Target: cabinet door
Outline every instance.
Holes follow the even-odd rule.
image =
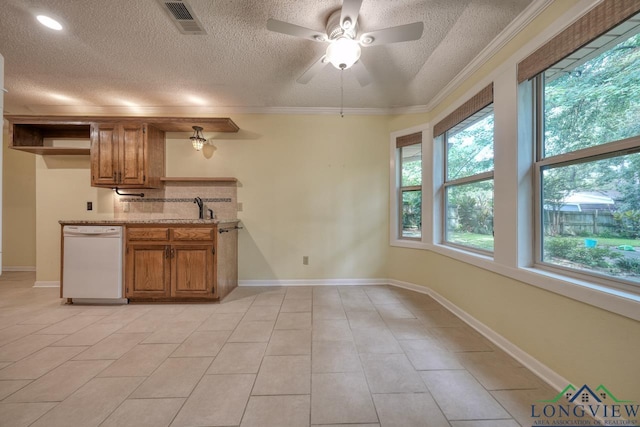
[[[145,125],[139,124],[121,124],[120,156],[119,161],[120,165],[119,176],[119,183],[123,185],[144,185],[146,180],[145,169],[145,137],[146,130]]]
[[[195,245],[176,245],[172,246],[172,284],[171,295],[177,297],[213,298],[217,296],[214,293],[214,263],[213,244],[197,244]]]
[[[91,148],[90,152],[91,158],[91,182],[92,186],[106,186],[118,184],[119,159],[119,133],[117,124],[92,124],[91,129]]]
[[[126,275],[126,297],[150,298],[169,297],[170,293],[171,274],[170,273],[171,264],[170,259],[170,246],[164,245],[149,245],[141,244],[139,245],[130,245],[127,252]]]

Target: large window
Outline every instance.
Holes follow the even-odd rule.
[[[537,124],[536,128],[537,254],[538,265],[625,288],[640,284],[640,22],[631,20],[599,37],[536,76],[534,82]]]
[[[422,133],[420,132],[398,138],[396,142],[397,157],[399,166],[398,170],[400,174],[399,179],[400,186],[399,193],[399,205],[401,210],[400,214],[399,237],[405,239],[411,239],[420,240],[422,236]]]
[[[493,168],[494,127],[491,85],[437,125],[433,133],[443,130],[444,157],[443,214],[443,241],[454,246],[460,246],[482,252],[494,252],[493,220],[494,191],[493,178]]]

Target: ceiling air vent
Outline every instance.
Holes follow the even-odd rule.
[[[186,1],[176,0],[158,0],[158,1],[182,34],[193,35],[202,35],[207,34],[199,19],[195,15],[191,6]]]

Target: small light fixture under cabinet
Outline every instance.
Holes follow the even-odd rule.
[[[191,141],[193,146],[196,151],[200,151],[203,147],[203,146],[206,142],[206,138],[203,137],[202,132],[203,128],[199,126],[191,126],[194,130],[194,134],[190,138]]]

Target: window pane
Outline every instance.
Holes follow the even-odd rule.
[[[607,159],[542,170],[543,207],[542,212],[543,248],[542,261],[584,272],[593,272],[640,283],[640,152]]]
[[[421,185],[422,179],[422,166],[421,159],[422,161],[421,144],[413,144],[415,145],[406,146],[401,148],[402,176],[401,187]]]
[[[402,237],[409,238],[421,238],[421,219],[422,221],[421,206],[422,198],[421,191],[418,190],[414,191],[402,191]]]
[[[447,181],[453,180],[493,170],[493,137],[494,125],[493,106],[491,105],[476,114],[469,120],[457,126],[446,134],[447,150]]]
[[[493,228],[493,180],[477,182],[448,187],[446,193],[446,230],[445,241],[484,250],[493,251],[494,247]]]
[[[640,134],[640,34],[635,35],[578,66],[569,65],[564,68],[554,66],[545,72],[544,103],[544,156],[548,157],[631,137]],[[569,57],[579,57],[588,49],[582,49]],[[558,64],[566,63],[572,59],[565,59]]]

